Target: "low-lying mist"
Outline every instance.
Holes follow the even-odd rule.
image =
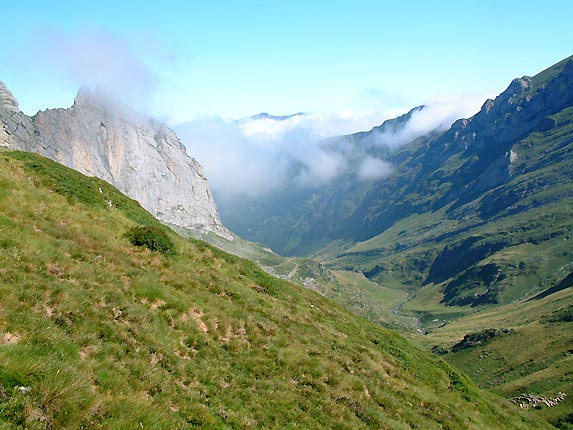
[[[235,199],[256,198],[281,191],[288,187],[318,187],[329,183],[341,175],[353,175],[360,180],[377,180],[392,173],[392,165],[382,157],[373,155],[347,144],[341,144],[340,140],[331,138],[371,129],[389,118],[372,114],[354,114],[346,112],[328,115],[300,114],[282,117],[259,115],[239,120],[229,120],[218,117],[201,118],[173,126],[187,148],[189,154],[198,160],[204,167],[212,190],[218,202],[228,204]],[[423,108],[413,112],[408,122],[397,130],[379,132],[375,131],[369,135],[369,145],[383,147],[390,151],[395,150],[416,138],[433,130],[445,130],[457,119],[470,116],[478,111],[485,97],[479,93],[454,98],[429,101]]]

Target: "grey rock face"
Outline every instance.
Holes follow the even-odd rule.
[[[23,142],[33,142],[34,138],[33,127],[31,119],[20,111],[18,106],[18,102],[2,81],[0,81],[0,146],[12,149],[22,149]]]
[[[553,74],[542,79],[538,77],[526,77],[514,79],[505,91],[493,100],[487,100],[478,113],[471,118],[457,120],[449,130],[429,143],[431,150],[419,149],[419,156],[426,159],[428,164],[444,162],[458,152],[466,161],[458,178],[474,178],[466,187],[478,193],[507,182],[518,173],[514,162],[519,158],[519,154],[513,147],[516,142],[534,131],[545,131],[554,127],[555,122],[550,116],[573,104],[573,59],[567,59],[553,67]]]
[[[7,96],[0,95],[0,118],[7,138],[3,140],[0,132],[0,145],[38,153],[88,175],[104,179],[135,200],[162,221],[202,233],[212,232],[229,239],[231,235],[221,222],[202,168],[198,162],[187,155],[185,149],[174,132],[162,124],[137,113],[97,92],[81,89],[75,99],[73,106],[67,109],[52,109],[39,112],[31,119],[17,109],[17,103],[10,103],[14,99],[6,88]]]
[[[3,82],[0,81],[0,109],[7,111],[19,111],[18,102]]]
[[[489,142],[494,141],[500,144],[510,143],[534,130],[545,129],[551,126],[548,122],[547,116],[554,114],[570,104],[573,97],[573,60],[568,60],[553,78],[539,87],[532,87],[532,79],[528,77],[514,79],[505,91],[493,100],[487,100],[480,111],[469,121],[464,124],[456,123],[450,132],[457,133],[456,138],[461,135],[461,140],[477,149],[481,148]]]

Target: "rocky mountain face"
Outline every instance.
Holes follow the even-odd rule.
[[[88,175],[104,179],[135,200],[163,222],[179,226],[199,233],[212,232],[232,240],[231,235],[222,224],[202,168],[198,162],[187,155],[185,149],[174,132],[164,125],[137,113],[100,93],[82,87],[69,109],[51,109],[39,112],[31,118],[20,111],[16,100],[4,84],[0,82],[0,119],[2,126],[0,133],[0,146],[38,153]]]
[[[532,78],[528,77],[513,80],[507,89],[494,100],[487,100],[480,111],[473,118],[457,120],[449,130],[436,136],[430,136],[413,142],[388,158],[396,167],[395,173],[389,182],[377,184],[365,199],[365,203],[356,213],[351,222],[355,225],[360,224],[354,231],[352,239],[359,242],[383,231],[407,213],[420,213],[429,209],[434,210],[451,203],[458,207],[469,202],[522,174],[532,171],[522,162],[524,157],[534,156],[533,148],[523,148],[518,144],[534,133],[549,133],[558,127],[556,115],[573,105],[573,59],[567,59]],[[387,204],[383,207],[370,204],[372,199],[383,197]],[[544,139],[537,139],[537,146],[542,147]]]
[[[15,149],[21,148],[27,142],[34,142],[35,136],[33,132],[34,128],[31,119],[19,110],[18,102],[2,81],[0,81],[0,146]]]

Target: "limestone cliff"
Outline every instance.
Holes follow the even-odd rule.
[[[201,233],[212,232],[230,239],[231,235],[222,224],[202,168],[196,160],[189,157],[174,131],[162,124],[140,114],[100,93],[82,88],[69,109],[51,109],[39,112],[31,118],[19,111],[17,101],[2,83],[0,89],[0,146],[36,152],[90,176],[95,176],[107,181],[132,198],[163,222],[183,227]]]
[[[0,81],[0,146],[15,149],[22,148],[23,142],[34,142],[33,126],[31,119],[19,110],[18,102],[2,81]]]

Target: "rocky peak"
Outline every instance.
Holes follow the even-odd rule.
[[[414,114],[426,108],[425,104],[415,107],[406,113],[396,118],[386,120],[379,126],[374,127],[370,132],[385,133],[394,134],[405,128],[408,123],[412,118]]]
[[[92,108],[97,107],[101,104],[101,97],[96,97],[96,93],[86,86],[82,86],[78,91],[74,99],[73,107],[78,108],[84,107],[88,107]]]
[[[7,111],[14,111],[19,112],[19,107],[18,103],[16,99],[10,91],[2,81],[0,81],[0,109]]]
[[[93,98],[93,93],[91,89],[89,87],[85,86],[81,86],[78,91],[74,99],[74,105],[82,105],[89,104]]]
[[[93,90],[86,86],[81,86],[76,95],[72,107],[73,109],[85,109],[105,111],[112,114],[125,116],[131,119],[138,116],[143,119],[143,118],[150,119],[142,115],[137,114],[133,109],[114,98],[115,97],[98,86]]]
[[[513,96],[518,95],[528,90],[531,86],[530,84],[531,78],[527,77],[523,77],[521,78],[517,78],[512,81],[504,93],[502,93],[502,96],[509,97]]]
[[[454,122],[448,131],[427,142],[427,147],[419,147],[415,153],[417,157],[425,157],[425,163],[443,163],[455,154],[465,160],[462,177],[467,179],[467,186],[476,194],[506,182],[519,173],[520,166],[518,161],[521,157],[514,144],[534,132],[546,132],[555,127],[556,123],[552,116],[565,108],[573,106],[573,57],[562,61],[533,77],[525,77],[514,79],[505,90],[493,100],[486,100],[479,112],[469,119],[461,119]],[[419,158],[413,158],[412,169],[419,163]]]
[[[490,99],[487,99],[485,103],[482,106],[481,111],[485,111],[487,114],[491,110],[495,103],[494,100]],[[467,124],[467,121],[466,122]]]
[[[547,117],[559,111],[564,107],[573,104],[573,59],[568,59],[532,78],[528,77],[517,78],[512,81],[505,91],[492,100],[487,100],[475,116],[464,122],[456,121],[448,133],[449,139],[463,143],[462,147],[472,150],[478,150],[485,145],[496,145],[506,146],[511,144],[514,140],[535,130],[546,129],[550,123]],[[505,152],[508,148],[499,147],[500,151]]]
[[[573,75],[573,59],[569,59],[564,65],[562,73],[570,76]]]
[[[28,142],[33,142],[35,138],[30,118],[20,111],[18,103],[16,99],[4,83],[0,81],[0,147],[5,147],[11,149],[26,149]]]

